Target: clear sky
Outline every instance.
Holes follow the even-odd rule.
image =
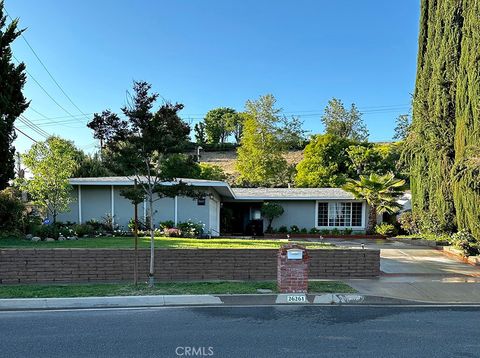
[[[419,0],[386,1],[382,0],[262,0],[172,0],[168,1],[98,0],[67,1],[63,0],[5,0],[5,6],[11,17],[19,17],[21,27],[26,27],[25,37],[56,80],[79,109],[88,116],[108,108],[117,111],[125,104],[126,94],[134,79],[148,81],[165,99],[185,104],[182,117],[196,124],[209,109],[226,106],[242,111],[246,100],[271,92],[286,113],[300,115],[305,127],[313,133],[322,132],[320,117],[329,99],[336,96],[349,106],[353,101],[360,109],[371,133],[370,141],[391,140],[396,116],[409,111],[414,84],[416,65],[419,7]],[[88,151],[94,150],[95,141],[85,124],[88,120],[60,91],[21,37],[13,47],[17,58],[26,63],[28,71],[65,110],[56,105],[30,76],[24,92],[32,104],[25,116],[49,134],[56,134],[74,141],[77,146]],[[16,142],[17,149],[23,153],[33,143],[20,134]],[[44,138],[18,121],[17,126],[38,141]]]

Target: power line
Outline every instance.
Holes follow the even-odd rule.
[[[36,79],[26,68],[25,70],[26,72],[30,77],[43,91],[54,103],[71,117],[77,120],[81,123],[84,124],[84,123],[74,116],[59,103],[55,100],[41,84]],[[18,62],[20,63],[22,62],[18,60],[15,55],[13,55],[14,59]]]
[[[50,137],[50,134],[31,121],[26,117],[23,115],[21,115],[18,119],[23,123],[29,127],[42,136],[46,138]]]
[[[53,76],[44,63],[30,44],[24,35],[21,32],[21,36],[25,42],[47,73],[52,80],[64,95],[69,101],[84,117],[88,119],[87,115],[76,105],[70,97],[64,90],[62,87]],[[5,11],[8,17],[13,21],[14,21],[6,9],[5,10]]]
[[[41,136],[45,138],[47,138],[47,136],[40,131],[35,128],[35,127],[19,118],[20,123],[21,122],[29,128]]]
[[[38,120],[55,120],[60,119],[71,118],[71,116],[62,116],[48,117],[46,116],[29,106],[29,108],[38,114],[42,117],[44,118],[40,119],[35,119]],[[78,117],[82,117],[82,115],[74,115],[72,116],[76,118]],[[87,115],[92,115],[96,112],[91,112],[93,113],[87,113]]]
[[[38,143],[37,141],[22,131],[16,127],[14,125],[14,129],[22,134],[31,140],[36,143]]]
[[[45,119],[47,119],[48,121],[49,118],[37,110],[31,106],[29,106],[28,109],[33,111]],[[66,118],[68,117],[63,117]]]
[[[19,116],[25,121],[33,126],[44,134],[44,135],[49,136],[50,136],[50,134],[41,128],[24,115],[23,114]]]

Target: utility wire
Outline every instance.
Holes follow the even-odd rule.
[[[23,123],[35,131],[39,134],[46,138],[50,137],[50,134],[31,121],[26,117],[23,115],[21,115],[18,119]]]
[[[54,103],[71,117],[76,120],[83,124],[85,124],[82,122],[67,110],[49,94],[49,93],[26,68],[25,70],[26,72],[29,76],[43,91]],[[20,63],[20,61],[13,55],[16,61]]]
[[[23,114],[19,116],[26,122],[30,124],[36,128],[37,130],[41,131],[44,135],[49,136],[50,136],[50,134],[41,128],[24,115]]]
[[[38,143],[37,141],[22,131],[16,127],[14,125],[14,129],[22,134],[31,140],[36,143]]]
[[[47,138],[47,136],[27,122],[26,122],[20,118],[19,119],[20,123],[21,122],[29,128],[41,136],[45,138]]]
[[[74,122],[75,118],[71,118],[67,116],[50,117],[46,117],[42,115],[45,119],[36,119],[35,122],[40,125],[45,126],[52,124],[62,124]],[[397,108],[393,108],[393,106],[389,106],[392,108],[366,107],[363,108],[379,108],[367,110],[359,109],[359,113],[366,114],[388,113],[410,108],[407,106],[398,106]],[[316,113],[308,113],[309,111],[299,111],[283,112],[283,114],[291,113],[289,115],[300,117],[307,117],[320,116],[324,114],[324,112],[319,112],[316,109]],[[199,115],[186,115],[180,115],[183,119],[192,121],[201,120],[205,117]],[[50,121],[58,119],[62,119],[58,121]],[[388,105],[383,107],[389,107]],[[79,115],[73,117],[79,117]],[[34,111],[38,113],[38,111]],[[90,113],[93,114],[94,112]]]
[[[53,76],[44,63],[30,44],[24,35],[21,32],[21,36],[34,55],[52,80],[60,90],[63,94],[69,101],[85,118],[89,119],[87,115],[74,103],[70,96],[66,93],[62,87],[58,82]],[[5,11],[8,17],[13,21],[15,20],[10,16],[10,15],[6,9],[5,10]]]

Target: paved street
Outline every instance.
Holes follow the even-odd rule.
[[[342,240],[328,239],[337,246],[354,247],[359,248],[363,242],[367,248],[381,249],[381,277],[377,279],[351,280],[346,280],[347,283],[363,294],[396,298],[426,302],[453,303],[457,302],[480,303],[480,268],[469,265],[453,258],[447,257],[439,251],[429,247],[409,245],[404,243],[381,240]]]
[[[305,307],[280,306],[275,307],[223,308],[183,308],[58,312],[0,312],[0,357],[177,357],[175,351],[186,356],[184,347],[205,347],[202,353],[207,357],[211,349],[214,357],[316,357],[320,356],[339,357],[389,357],[393,356],[414,357],[475,357],[480,350],[478,327],[480,312],[477,308],[423,308],[347,306],[317,306]]]

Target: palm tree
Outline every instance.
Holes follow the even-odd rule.
[[[358,180],[349,179],[343,187],[344,190],[353,194],[355,198],[365,200],[370,207],[367,231],[371,232],[376,224],[377,214],[387,213],[391,214],[397,211],[402,206],[396,200],[403,195],[406,188],[405,184],[405,180],[401,179],[395,178],[394,174],[390,173],[385,175],[379,175],[374,173],[367,176],[360,175],[360,179]]]

